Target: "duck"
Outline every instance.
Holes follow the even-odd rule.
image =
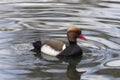
[[[61,40],[55,39],[47,39],[43,41],[42,40],[33,42],[33,44],[34,50],[38,50],[36,51],[40,50],[41,53],[51,56],[54,56],[59,57],[63,56],[70,57],[68,56],[72,57],[75,56],[79,56],[83,54],[83,52],[80,46],[78,45],[77,44],[77,38],[84,40],[88,40],[83,36],[81,29],[80,28],[75,26],[72,26],[68,28],[66,32],[67,38],[67,42]]]

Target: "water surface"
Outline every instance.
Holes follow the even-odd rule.
[[[15,0],[9,1],[5,0],[1,0],[0,5],[0,79],[3,80],[40,80],[67,80],[71,79],[76,80],[81,78],[81,80],[96,80],[96,78],[99,80],[120,80],[120,16],[120,0],[34,0],[36,1],[30,0]],[[37,40],[49,38],[57,38],[62,40],[66,39],[66,31],[68,27],[73,25],[77,26],[82,29],[82,32],[89,41],[84,41],[78,40],[78,44],[83,48],[84,54],[82,60],[76,64],[72,66],[65,61],[53,60],[53,58],[49,59],[42,58],[33,54],[37,54],[31,51],[33,48],[31,43]],[[79,76],[74,75],[71,73],[79,74]]]

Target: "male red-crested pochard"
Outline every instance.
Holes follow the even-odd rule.
[[[34,49],[37,49],[41,50],[42,53],[52,56],[58,56],[56,57],[61,56],[77,56],[82,55],[82,48],[81,50],[80,46],[77,45],[77,38],[79,38],[85,40],[87,39],[82,35],[81,30],[80,28],[73,26],[69,28],[68,27],[67,33],[67,37],[69,44],[68,46],[64,41],[62,41],[54,39],[49,39],[42,41],[37,41],[33,43]]]

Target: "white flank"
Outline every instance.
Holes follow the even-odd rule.
[[[51,47],[47,45],[43,45],[41,49],[41,52],[51,56],[55,56],[61,52],[59,51],[57,51],[52,48]]]
[[[65,43],[62,48],[63,51],[66,47]]]

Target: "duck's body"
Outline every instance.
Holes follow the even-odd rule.
[[[80,28],[74,27],[70,27],[67,31],[68,42],[66,42],[59,40],[53,39],[49,39],[42,41],[37,41],[34,43],[33,44],[34,48],[37,49],[41,50],[42,53],[52,56],[75,56],[82,55],[82,50],[77,44],[76,38],[77,39],[78,38],[82,38],[80,39],[86,40],[81,33],[81,32]]]

